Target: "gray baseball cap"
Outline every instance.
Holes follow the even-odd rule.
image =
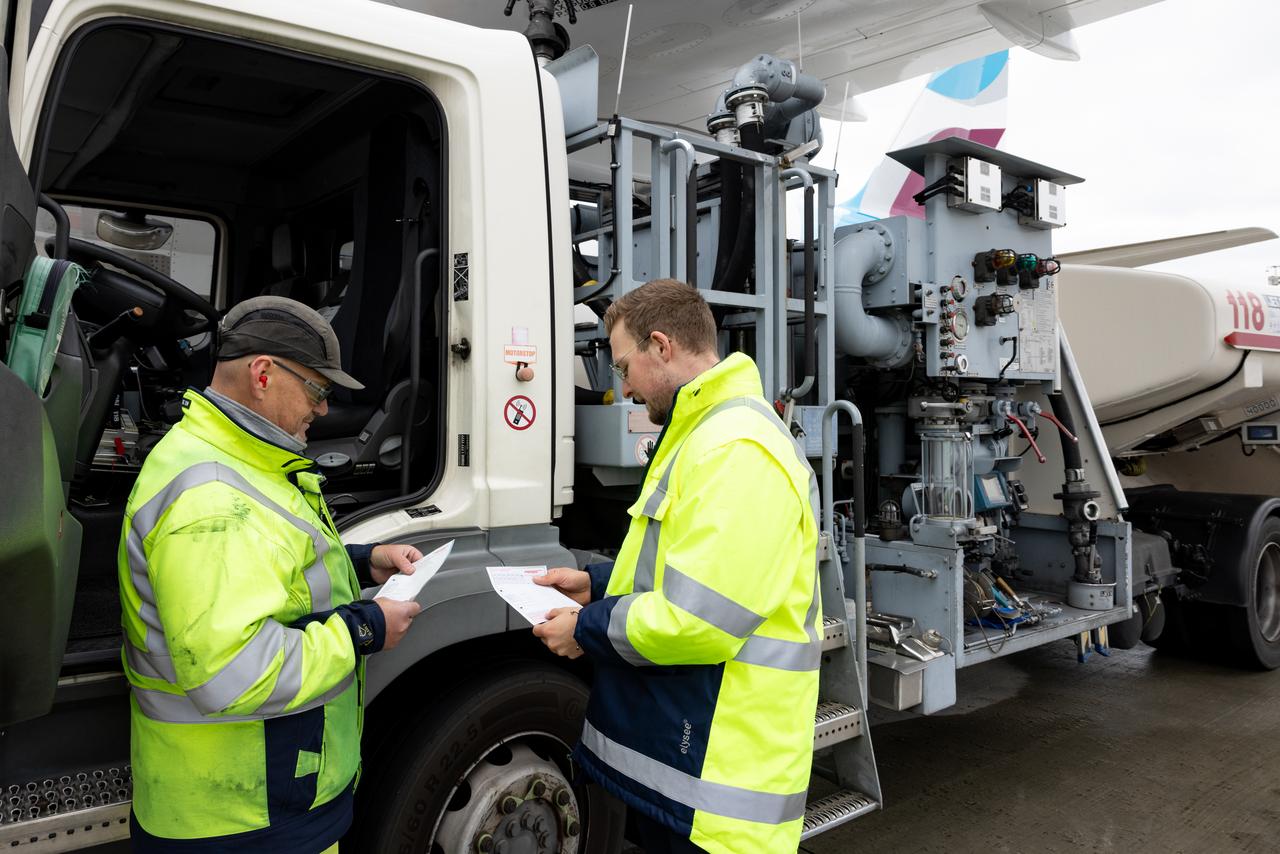
[[[231,309],[223,319],[220,328],[219,362],[259,354],[284,357],[316,371],[339,386],[355,390],[363,389],[364,385],[342,370],[338,339],[331,325],[315,310],[298,301],[278,296],[259,296],[240,303]]]

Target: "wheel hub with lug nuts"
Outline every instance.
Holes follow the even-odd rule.
[[[555,763],[540,757],[525,745],[515,744],[494,749],[469,772],[442,819],[436,835],[437,847],[446,852],[475,852],[479,854],[570,854],[577,849],[581,827],[577,798],[564,774]]]

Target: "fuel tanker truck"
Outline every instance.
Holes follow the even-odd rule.
[[[721,352],[752,355],[775,420],[813,467],[821,533],[815,579],[821,605],[806,642],[751,636],[777,656],[749,665],[820,669],[813,791],[770,794],[808,838],[882,807],[868,704],[928,714],[955,704],[958,670],[1049,643],[1068,645],[1085,667],[1142,640],[1276,669],[1280,657],[1280,293],[1054,257],[1053,238],[1077,175],[955,136],[890,153],[915,176],[920,217],[835,225],[835,172],[814,165],[825,85],[783,58],[746,51],[728,87],[699,101],[698,129],[615,115],[590,45],[568,50],[551,2],[530,2],[527,34],[464,25],[385,4],[271,0],[26,0],[6,4],[9,90],[0,93],[0,247],[0,427],[8,454],[0,510],[0,600],[7,606],[0,652],[0,846],[31,852],[123,843],[128,834],[130,688],[121,670],[122,636],[117,558],[126,499],[151,448],[182,416],[184,390],[209,382],[220,318],[240,301],[264,293],[292,296],[332,318],[346,369],[366,388],[333,395],[307,446],[342,537],[350,543],[406,542],[427,552],[452,541],[447,561],[417,596],[423,610],[401,643],[367,662],[362,778],[346,851],[570,853],[619,850],[623,807],[572,773],[568,754],[580,735],[591,669],[550,656],[491,584],[486,567],[584,565],[613,557],[633,514],[663,512],[633,505],[664,437],[643,406],[623,398],[601,318],[608,303],[650,279],[675,276],[700,290],[717,319]],[[719,805],[736,781],[699,778],[696,744],[662,772],[698,785],[695,802]],[[617,12],[607,3],[577,3],[583,25]]]
[[[1064,327],[1076,331],[1078,364],[1130,506],[1127,516],[1136,530],[1157,534],[1168,547],[1179,581],[1170,587],[1158,583],[1164,553],[1135,555],[1135,577],[1147,562],[1147,589],[1135,594],[1140,610],[1131,623],[1111,630],[1128,640],[1134,632],[1155,645],[1231,653],[1251,665],[1272,669],[1280,665],[1280,533],[1276,496],[1280,482],[1280,291],[1268,284],[1211,281],[1126,267],[1165,259],[1167,246],[1145,245],[1080,254],[1117,267],[1064,264],[1061,307]],[[1181,239],[1198,245],[1176,250],[1178,254],[1222,247],[1223,233]],[[1275,236],[1260,229],[1241,229],[1231,240],[1267,239]]]

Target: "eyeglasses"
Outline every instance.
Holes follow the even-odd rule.
[[[617,376],[619,380],[625,382],[627,379],[629,366],[622,364],[622,361],[628,357],[650,339],[647,337],[639,341],[629,350],[610,365],[611,371]]]
[[[309,379],[298,372],[290,368],[282,362],[273,360],[276,366],[299,379],[304,385],[310,398],[316,406],[325,402],[332,395],[334,388],[333,384],[321,385]]]

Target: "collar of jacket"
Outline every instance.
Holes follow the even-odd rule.
[[[313,461],[257,437],[241,428],[196,389],[187,389],[183,399],[184,416],[178,426],[248,464],[268,472],[290,474],[311,469],[314,465]]]
[[[672,409],[672,418],[678,411],[680,420],[699,417],[703,411],[724,401],[750,395],[763,396],[762,385],[756,365],[747,355],[735,352],[691,380],[678,389]]]

